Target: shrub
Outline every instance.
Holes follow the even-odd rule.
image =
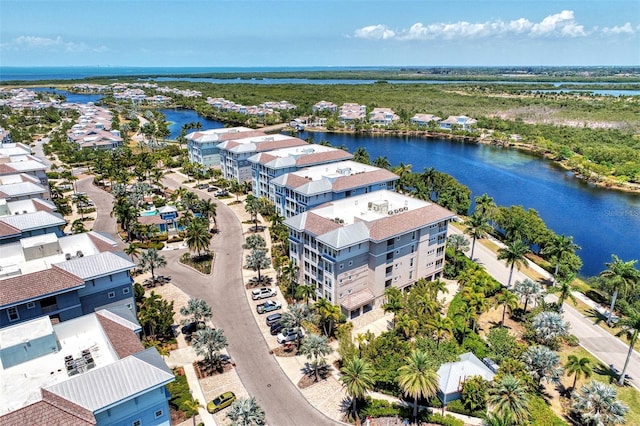
[[[176,236],[173,236],[166,241],[169,243],[171,243],[183,241],[183,237],[179,235],[174,235]]]
[[[447,403],[447,411],[448,411],[474,417],[481,417],[485,415],[485,410],[471,410],[464,406],[461,400],[455,400]]]
[[[57,179],[59,178],[59,174],[58,172],[50,171],[48,172],[46,172],[46,176],[50,179]]]
[[[141,243],[136,243],[137,248],[146,249],[154,248],[161,251],[164,246],[164,243],[160,242],[139,242]]]
[[[434,408],[442,408],[442,403],[438,397],[434,396],[430,398],[428,402],[428,406]]]
[[[530,398],[528,407],[531,418],[531,424],[537,425],[554,426],[565,426],[568,424],[557,416],[543,399],[537,396],[534,396]]]
[[[602,304],[603,303],[607,303],[608,299],[603,295],[599,292],[593,289],[589,289],[585,294],[586,296],[595,302],[598,303]]]
[[[390,403],[389,401],[383,400],[372,399],[371,397],[367,397],[364,404],[360,410],[360,417],[363,418],[369,416],[374,418],[379,417],[395,417],[400,415],[400,411],[399,407],[395,404]]]
[[[193,399],[191,395],[186,376],[178,371],[174,370],[175,380],[167,385],[167,389],[171,395],[169,403],[174,409],[184,412],[186,417],[190,417],[198,413],[196,411],[190,410],[184,403]]]
[[[156,242],[163,241],[167,241],[168,239],[168,234],[164,233],[160,234],[158,234],[151,238],[151,241]]]
[[[572,334],[569,334],[564,337],[564,341],[570,346],[575,347],[579,345],[579,338],[576,336]]]
[[[463,426],[465,425],[463,421],[452,416],[448,415],[443,416],[437,413],[429,413],[425,420],[431,423],[437,424],[445,426]]]

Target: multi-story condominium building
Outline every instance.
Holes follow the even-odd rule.
[[[190,162],[202,165],[206,168],[211,167],[220,166],[220,161],[219,150],[217,145],[226,140],[238,137],[264,135],[264,132],[258,131],[244,127],[236,127],[232,128],[226,128],[202,130],[193,132],[186,135],[188,153]]]
[[[389,125],[401,118],[398,115],[394,113],[394,111],[389,108],[374,108],[369,114],[369,122],[373,124],[382,125]]]
[[[155,348],[144,349],[138,335],[140,327],[134,315],[127,310],[113,308],[100,310],[59,324],[44,316],[0,330],[0,401],[0,426],[27,425],[64,425],[83,426],[140,425],[169,426],[171,422],[168,401],[170,397],[166,387],[175,377]]]
[[[52,234],[59,237],[63,235],[62,230],[67,223],[59,214],[47,210],[47,206],[36,199],[32,201],[33,208],[27,204],[29,200],[21,200],[16,202],[6,203],[0,203],[0,205],[5,207],[4,212],[14,211],[13,215],[7,215],[0,217],[0,245],[19,241],[24,238],[34,237],[39,235]],[[0,265],[4,261],[0,258]],[[20,206],[24,209],[19,210]]]
[[[3,148],[10,152],[6,154],[0,153],[0,176],[14,175],[22,173],[36,177],[41,185],[48,190],[48,179],[46,175],[47,165],[43,163],[40,159],[28,153],[21,154],[15,151],[21,150],[18,144],[3,144]],[[7,145],[12,146],[7,148]]]
[[[400,177],[387,170],[349,160],[306,168],[272,179],[270,185],[273,189],[273,199],[277,213],[287,218],[297,215],[327,202],[369,193],[381,190],[395,190],[395,183]]]
[[[289,229],[290,257],[299,268],[299,282],[313,286],[317,297],[327,298],[331,303],[340,305],[343,312],[352,319],[383,303],[385,289],[389,287],[406,288],[421,278],[431,280],[440,277],[443,269],[448,222],[455,217],[453,213],[433,203],[412,198],[395,192],[383,190],[331,202],[285,220],[285,224]]]
[[[251,165],[254,195],[258,197],[266,197],[275,203],[273,187],[269,185],[271,180],[284,174],[296,171],[302,168],[339,161],[352,159],[353,155],[343,150],[322,145],[310,144],[303,146],[298,146],[270,151],[257,154],[248,158]]]
[[[286,148],[304,146],[308,146],[308,143],[301,139],[280,134],[267,135],[263,133],[263,135],[247,137],[240,137],[220,143],[218,146],[220,157],[220,165],[224,179],[234,180],[240,183],[250,181],[252,177],[252,167],[249,158],[259,153],[271,151]]]
[[[135,266],[124,253],[115,252],[117,246],[115,242],[98,233],[90,232],[60,237],[54,233],[39,235],[0,245],[0,329],[43,316],[48,316],[56,321],[66,321],[102,308],[114,306],[124,306],[135,312],[132,282],[129,271]],[[0,227],[5,220],[27,216],[26,215],[4,217],[0,223]]]
[[[29,199],[49,199],[49,189],[42,186],[39,179],[32,175],[24,173],[19,174],[15,174],[0,176],[0,199],[4,199],[8,202],[13,201]]]

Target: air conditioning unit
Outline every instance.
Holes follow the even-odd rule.
[[[83,257],[83,252],[80,250],[78,250],[76,254],[77,257]]]
[[[65,258],[66,260],[70,260],[71,258],[71,254],[69,253],[65,253]]]

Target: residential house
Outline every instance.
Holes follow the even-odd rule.
[[[301,139],[279,134],[268,135],[263,133],[262,135],[246,137],[246,135],[240,135],[236,138],[221,143],[217,146],[220,154],[220,164],[224,179],[234,180],[239,183],[243,183],[251,180],[252,176],[252,167],[249,158],[259,153],[271,151],[285,148],[303,146],[308,146],[308,143]]]
[[[272,196],[277,213],[287,218],[297,215],[327,202],[369,193],[380,190],[394,190],[395,182],[400,178],[391,171],[368,165],[348,160],[305,168],[271,179],[269,187],[273,188]]]
[[[32,175],[24,173],[15,174],[0,176],[0,199],[4,199],[8,202],[13,201],[36,198],[41,199],[49,199],[49,189],[42,186],[39,179]]]
[[[0,217],[0,245],[17,242],[24,238],[34,237],[41,235],[52,234],[59,237],[63,235],[62,229],[66,226],[66,222],[62,216],[48,209],[47,206],[36,199],[32,200],[35,211],[30,209],[25,202],[26,200],[18,200],[24,203],[12,202],[9,203],[5,200],[0,206],[6,206],[5,213],[13,212],[13,214]]]
[[[155,348],[144,349],[139,338],[140,327],[134,315],[127,310],[111,308],[96,311],[62,323],[56,323],[46,316],[1,329],[0,334],[0,401],[0,426],[27,425],[66,425],[83,426],[140,425],[169,426],[171,422],[168,401],[170,395],[165,386],[175,379],[173,374]]]
[[[374,108],[369,114],[369,121],[371,124],[387,126],[400,119],[398,115],[394,113],[394,111],[389,108]]]
[[[301,146],[297,146],[259,153],[248,158],[248,160],[251,164],[251,168],[253,183],[253,192],[256,197],[265,197],[275,202],[273,186],[270,184],[271,180],[287,173],[294,172],[303,168],[345,160],[352,159],[353,155],[343,150],[327,146],[312,144]]]
[[[298,282],[315,288],[315,298],[325,298],[332,303],[339,305],[346,316],[352,319],[384,303],[384,292],[388,287],[407,288],[421,278],[432,280],[441,277],[444,265],[448,222],[454,218],[455,214],[435,204],[386,190],[382,190],[333,201],[287,219],[283,222],[289,229],[290,257],[299,268]]]
[[[420,114],[415,114],[410,120],[412,124],[415,124],[419,126],[427,126],[434,122],[436,124],[443,119],[440,118],[432,114],[426,114],[418,113]]]
[[[346,124],[350,123],[357,120],[364,120],[366,117],[366,107],[367,106],[353,103],[344,103],[340,108],[339,114],[338,118],[341,123]]]
[[[315,113],[324,111],[328,111],[332,113],[338,112],[337,111],[338,107],[334,103],[322,100],[323,101],[318,102],[312,106],[312,112]]]
[[[29,154],[13,155],[4,155],[0,153],[0,177],[9,175],[22,174],[22,173],[33,176],[39,181],[40,185],[48,190],[49,186],[46,171],[49,168],[41,160],[34,156]],[[49,198],[51,194],[47,194],[45,198]],[[13,151],[17,148],[15,147],[9,149]]]
[[[439,385],[437,395],[445,407],[450,402],[461,398],[462,394],[462,387],[465,381],[475,376],[479,376],[488,381],[493,380],[495,373],[472,353],[468,352],[459,356],[459,361],[446,363],[441,365],[437,372],[439,379]]]
[[[473,130],[473,125],[477,124],[477,120],[466,116],[450,116],[445,120],[439,122],[441,128],[448,130],[456,129],[463,130]]]

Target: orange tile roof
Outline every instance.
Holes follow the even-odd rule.
[[[372,222],[368,225],[370,232],[370,238],[375,241],[382,241],[396,235],[404,233],[417,228],[449,218],[453,218],[455,214],[448,210],[436,204],[430,204],[430,205],[398,214],[388,216]]]
[[[334,161],[348,160],[354,157],[353,155],[341,149],[333,151],[329,151],[300,156],[296,162],[296,165],[301,166],[312,164]]]
[[[120,359],[144,350],[143,346],[137,335],[128,328],[113,321],[99,314],[96,316],[116,353]]]
[[[347,176],[341,176],[334,181],[332,188],[335,191],[341,191],[346,189],[359,187],[378,182],[385,182],[399,179],[399,176],[385,169],[381,169],[369,172],[358,173]]]
[[[305,230],[314,235],[321,235],[328,232],[343,226],[331,220],[308,211],[306,221],[304,225]]]
[[[41,425],[62,426],[88,426],[96,424],[95,418],[88,410],[84,410],[88,412],[80,416],[76,415],[58,407],[50,402],[42,400],[6,414],[0,417],[0,426],[6,426],[29,425],[37,426]]]
[[[14,235],[18,235],[22,232],[19,229],[4,222],[0,221],[0,237],[5,237]]]

